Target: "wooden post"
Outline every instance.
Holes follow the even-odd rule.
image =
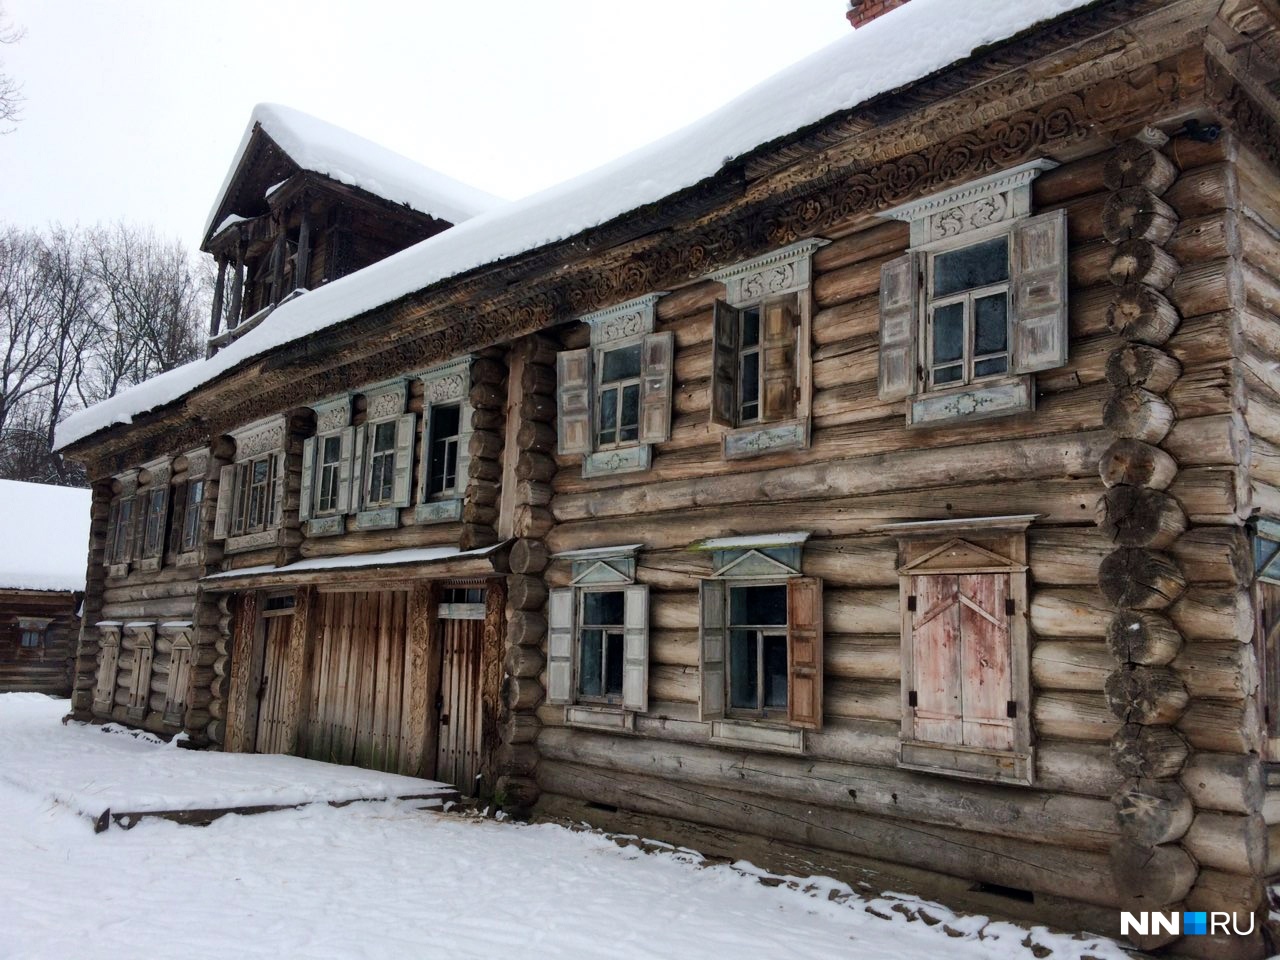
[[[304,195],[299,234],[298,248],[296,256],[293,283],[293,289],[307,288],[307,277],[309,269],[310,253],[310,209],[308,200]]]
[[[209,338],[217,337],[220,329],[224,300],[225,285],[227,261],[225,256],[218,256],[218,268],[212,305]],[[210,356],[213,350],[210,346]]]
[[[440,655],[436,645],[436,629],[439,583],[423,581],[414,584],[409,598],[408,664],[408,680],[410,687],[409,707],[403,726],[405,747],[401,755],[400,773],[411,776],[434,777],[438,727],[433,708],[440,676]]]
[[[244,246],[242,242],[238,247],[234,271],[234,285],[232,291],[232,300],[230,312],[227,317],[227,330],[235,329],[239,324],[241,318],[244,283]]]
[[[283,279],[286,238],[282,225],[281,230],[277,236],[272,251],[272,274],[270,303],[278,304],[282,298]]]
[[[284,729],[281,735],[281,741],[289,754],[297,754],[299,733],[303,719],[302,715],[308,679],[306,673],[307,647],[316,592],[314,587],[302,586],[297,589],[287,653],[283,719]]]

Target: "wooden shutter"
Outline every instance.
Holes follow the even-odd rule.
[[[103,560],[103,565],[108,566],[112,564],[115,556],[117,532],[117,522],[119,506],[119,500],[112,500],[109,507],[104,543]]]
[[[962,689],[963,743],[969,746],[1007,751],[1015,749],[1014,719],[1009,716],[1009,705],[1013,698],[1010,637],[1010,615],[1006,605],[1010,595],[1010,578],[1008,574],[960,574],[958,581]]]
[[[305,521],[311,516],[312,510],[313,487],[317,448],[322,438],[314,437],[305,440],[303,445],[301,483],[299,513],[299,521]]]
[[[218,539],[224,539],[228,536],[233,505],[236,469],[235,465],[227,465],[220,468],[214,531],[214,537]]]
[[[631,585],[624,588],[624,644],[623,703],[624,709],[642,713],[648,710],[647,683],[649,653],[648,628],[648,587],[644,585]]]
[[[286,453],[282,451],[272,456],[273,475],[270,479],[273,491],[273,498],[272,513],[267,525],[271,527],[279,526],[282,522],[285,491],[286,459]]]
[[[1067,302],[1068,272],[1066,210],[1057,211],[1024,220],[1015,227],[1012,234],[1012,304],[1011,373],[1022,374],[1057,368],[1066,365],[1068,356],[1068,325]]]
[[[592,401],[593,397],[592,352],[590,347],[578,350],[562,351],[557,356],[558,394],[557,412],[558,426],[558,450],[562,455],[591,453],[593,446],[593,432]]]
[[[917,344],[920,322],[920,254],[908,253],[883,265],[881,271],[879,369],[879,398],[888,401],[903,399],[918,393],[919,371]]]
[[[911,670],[909,698],[914,698],[914,706],[909,706],[912,718],[912,739],[936,743],[962,744],[962,709],[960,611],[958,577],[954,575],[927,575],[910,578],[915,608],[911,616]]]
[[[700,592],[700,710],[701,720],[722,719],[725,711],[725,678],[727,642],[726,608],[727,586],[725,581],[708,579],[700,581]]]
[[[352,463],[354,447],[354,427],[345,427],[340,433],[340,455],[338,471],[337,512],[343,514],[350,512],[353,497],[352,478]]]
[[[716,300],[714,307],[710,401],[711,422],[731,427],[737,424],[737,375],[738,359],[737,346],[739,311],[720,300]]]
[[[182,542],[182,534],[185,521],[186,505],[189,493],[189,485],[192,481],[188,480],[176,485],[171,491],[170,500],[172,505],[169,527],[168,550],[175,555],[181,552]]]
[[[473,432],[472,423],[472,406],[465,396],[459,404],[459,428],[455,494],[459,497],[464,496],[469,482],[470,456],[470,440]],[[429,450],[424,450],[423,457],[424,467],[429,455]],[[424,477],[424,490],[426,481]]]
[[[150,629],[136,632],[134,637],[133,668],[130,676],[129,687],[130,696],[128,710],[128,715],[131,720],[142,720],[149,709],[151,671],[153,652],[153,643]]]
[[[184,718],[185,708],[188,697],[187,691],[190,684],[191,650],[190,641],[184,636],[179,636],[173,643],[171,654],[164,709],[164,721],[172,725],[181,724]]]
[[[409,413],[401,416],[396,420],[395,443],[395,463],[393,472],[392,507],[407,507],[411,500],[411,484],[413,461],[413,449],[416,426],[416,414]]]
[[[143,531],[139,524],[145,524],[146,510],[146,497],[136,495],[121,503],[128,502],[130,505],[129,521],[125,526],[125,534],[124,547],[120,558],[121,562],[132,562],[141,551],[139,547]]]
[[[554,704],[568,704],[573,702],[573,654],[574,646],[575,588],[555,588],[549,591],[548,614],[547,702]]]
[[[787,581],[789,672],[788,689],[788,719],[794,725],[812,729],[821,729],[823,716],[823,606],[822,581],[814,578],[792,578]]]
[[[368,429],[363,424],[355,428],[353,440],[353,463],[351,475],[349,512],[359,512],[367,500],[367,482],[364,471]]]
[[[672,378],[674,347],[674,339],[671,331],[644,336],[642,351],[642,370],[640,408],[639,441],[643,443],[659,443],[668,440],[670,435],[672,400]]]
[[[765,422],[791,418],[795,415],[797,384],[795,365],[796,346],[799,322],[795,295],[766,302],[762,310],[762,327],[763,373],[761,387],[761,417]]]
[[[116,633],[105,634],[101,642],[97,677],[94,692],[94,711],[101,714],[109,714],[113,709],[119,650],[119,639]]]

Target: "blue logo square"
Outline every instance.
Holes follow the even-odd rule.
[[[1207,912],[1202,911],[1182,912],[1182,935],[1207,935]]]

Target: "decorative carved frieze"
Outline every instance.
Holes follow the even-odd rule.
[[[794,292],[808,287],[811,281],[811,256],[814,251],[830,241],[813,238],[805,240],[708,274],[708,278],[725,283],[727,303],[734,306],[757,302],[767,297]]]
[[[653,332],[654,326],[654,309],[657,302],[666,292],[657,292],[633,299],[584,316],[579,319],[590,326],[592,346],[598,346]]]
[[[236,460],[243,461],[267,453],[283,449],[286,438],[286,425],[284,416],[275,416],[249,425],[231,433],[236,443]]]
[[[407,381],[400,379],[393,382],[369,388],[364,391],[366,398],[366,418],[368,422],[383,420],[399,416],[404,412],[407,398]]]
[[[207,475],[210,453],[208,447],[203,447],[188,451],[184,455],[187,461],[187,470],[188,478],[196,480],[204,479]]]
[[[349,393],[342,396],[311,404],[316,416],[316,435],[322,435],[338,432],[350,424],[351,416],[351,399]]]
[[[424,404],[436,404],[460,401],[467,397],[470,387],[470,356],[465,356],[418,374],[424,388]]]

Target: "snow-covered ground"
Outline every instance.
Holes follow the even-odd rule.
[[[194,755],[148,740],[58,721],[67,703],[20,694],[0,696],[0,958],[155,956],[481,958],[509,955],[634,960],[653,958],[857,957],[861,960],[1029,960],[1033,957],[1121,959],[1125,954],[1110,941],[1062,936],[949,912],[913,898],[859,891],[829,880],[779,881],[745,864],[707,865],[691,852],[626,846],[598,834],[545,824],[533,826],[427,811],[413,801],[377,801],[336,808],[323,804],[247,817],[229,815],[204,828],[147,819],[129,831],[113,828],[96,836],[89,819],[55,799],[45,780],[108,779],[124,792],[131,777],[150,778]],[[230,756],[241,792],[253,790],[252,757]]]

